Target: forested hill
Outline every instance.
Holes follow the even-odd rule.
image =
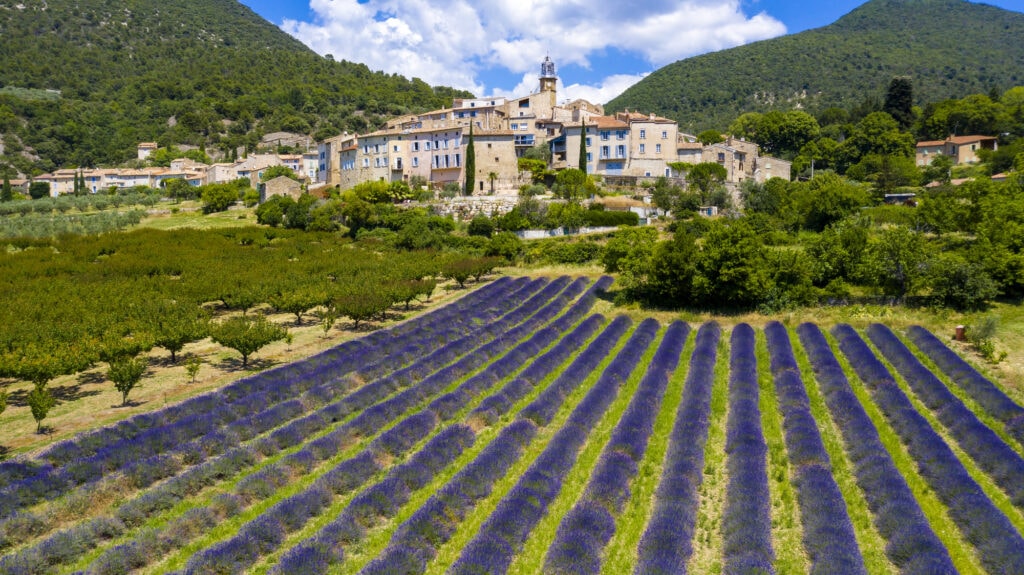
[[[256,143],[261,132],[283,130],[322,136],[374,126],[380,116],[449,105],[455,92],[398,76],[371,72],[366,66],[324,58],[234,0],[21,0],[0,5],[0,126],[8,154],[1,161],[26,164],[26,156],[38,155],[37,168],[71,164],[90,165],[122,161],[134,156],[137,142],[153,140],[165,144],[205,144],[211,151]],[[42,90],[61,90],[60,99]]]
[[[722,129],[743,112],[792,109],[798,106],[812,113],[833,106],[851,110],[870,96],[882,97],[893,76],[910,76],[917,105],[977,93],[1000,93],[1024,81],[1024,13],[958,0],[870,0],[829,26],[679,61],[659,69],[607,104],[609,112],[627,108],[658,113],[678,120],[683,130]]]

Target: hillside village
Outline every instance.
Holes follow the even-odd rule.
[[[531,147],[546,146],[551,152],[550,170],[580,167],[580,137],[586,137],[586,171],[618,183],[635,184],[661,177],[683,177],[670,166],[674,163],[716,162],[727,168],[726,184],[734,186],[749,178],[761,183],[775,176],[790,180],[791,162],[761,155],[755,143],[731,137],[720,143],[702,145],[695,136],[680,131],[677,122],[657,115],[628,111],[605,115],[603,106],[582,100],[557,104],[557,80],[554,61],[547,57],[541,66],[538,91],[515,99],[497,98],[454,99],[452,107],[391,118],[383,128],[366,134],[341,134],[318,143],[317,151],[303,154],[254,154],[237,162],[205,164],[184,158],[174,159],[169,166],[122,169],[63,169],[35,177],[34,181],[50,183],[51,197],[73,193],[75,176],[83,175],[87,193],[141,186],[158,188],[171,179],[182,179],[195,186],[230,182],[244,177],[257,187],[263,171],[272,166],[287,166],[314,188],[323,186],[347,189],[366,181],[410,181],[419,177],[435,190],[450,184],[464,186],[466,147],[472,134],[477,159],[473,195],[513,194],[531,179],[528,172],[521,172],[518,161]],[[138,161],[146,161],[158,144],[145,141],[138,146]]]
[[[607,116],[602,106],[581,99],[558,105],[555,64],[548,56],[541,65],[538,91],[515,99],[500,98],[454,99],[453,107],[394,118],[382,129],[365,135],[343,134],[326,140],[319,145],[318,182],[346,189],[366,180],[407,181],[419,176],[435,187],[465,182],[465,150],[471,129],[476,152],[475,195],[501,191],[513,191],[530,180],[518,169],[518,161],[531,147],[548,145],[552,158],[549,167],[556,170],[580,166],[580,137],[586,137],[586,171],[606,178],[628,178],[634,183],[645,178],[678,177],[669,165],[676,162],[718,162],[727,168],[730,184],[751,178],[761,181],[774,177],[790,178],[790,164],[782,160],[759,156],[757,145],[736,139],[704,147],[695,136],[680,132],[676,122],[659,116],[626,111]]]

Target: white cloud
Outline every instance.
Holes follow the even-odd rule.
[[[534,90],[538,64],[547,53],[562,67],[574,64],[591,70],[592,58],[611,48],[636,56],[655,68],[685,57],[785,34],[784,24],[763,13],[751,17],[744,14],[739,0],[704,0],[629,2],[618,0],[568,0],[560,2],[530,0],[311,0],[311,11],[316,15],[313,23],[285,19],[282,28],[322,54],[332,54],[335,58],[364,63],[373,69],[420,78],[431,84],[449,85],[483,95],[487,89],[500,94],[503,88],[485,85],[480,77],[493,68],[515,75],[524,74],[524,82],[516,90]],[[566,94],[604,102],[638,78],[630,75],[638,70],[593,70],[598,78],[608,75],[597,85],[573,85],[565,87]]]
[[[631,86],[644,78],[648,74],[628,75],[619,74],[607,77],[598,85],[585,85],[577,83],[564,86],[560,94],[569,100],[584,99],[590,102],[604,104],[619,95]]]

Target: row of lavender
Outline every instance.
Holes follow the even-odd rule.
[[[534,332],[532,337],[449,393],[437,398],[421,411],[406,418],[402,423],[420,420],[427,422],[413,437],[427,436],[438,422],[449,419],[471,400],[497,382],[506,378],[527,359],[552,343],[590,305],[588,297],[584,297],[548,329],[537,329],[556,312],[565,309],[568,300],[580,292],[570,288],[540,309],[528,320],[510,329],[503,325],[504,336],[479,348],[455,364],[434,373],[415,386],[357,417],[353,423],[366,418],[376,421],[380,412],[394,419],[439,392],[450,382],[504,351],[522,335]],[[474,440],[474,433],[463,424],[448,428],[443,434],[458,430],[461,441],[430,442],[406,464],[392,469],[385,478],[359,494],[341,514],[307,542],[291,550],[283,563],[289,572],[309,572],[310,562],[330,564],[341,560],[343,545],[361,539],[363,531],[380,519],[393,515],[415,490],[420,488]],[[263,541],[259,533],[284,534],[301,528],[304,523],[322,510],[321,506],[309,506],[302,522],[286,521],[288,510],[327,490],[315,482],[310,488],[280,502],[247,524],[235,536],[193,556],[185,570],[189,573],[224,572],[241,572],[259,557],[276,548],[277,540]],[[354,459],[379,457],[377,446],[372,446]],[[374,473],[366,473],[353,489],[364,484]],[[412,444],[408,444],[401,452],[387,453],[393,457],[401,456]],[[593,329],[595,322],[583,322],[582,329]],[[586,283],[577,281],[573,285],[580,289]],[[434,462],[426,466],[423,461]]]
[[[919,413],[885,366],[853,328],[847,325],[838,325],[833,330],[833,334],[861,380],[865,382],[874,400],[915,461],[919,472],[947,507],[949,514],[967,541],[977,549],[980,562],[989,573],[1013,573],[1024,564],[1024,540],[1004,513],[997,508],[948,445],[923,415]]]
[[[475,425],[492,425],[596,333],[604,318],[583,319],[595,296],[610,280],[603,278],[576,301],[588,282],[563,278],[550,282],[520,282],[505,293],[523,303],[509,313],[491,310],[492,321],[407,365],[399,358],[386,368],[387,357],[416,356],[414,343],[361,367],[355,376],[331,382],[345,391],[328,396],[309,385],[299,401],[281,401],[258,413],[267,421],[290,421],[252,434],[248,445],[222,438],[221,450],[139,496],[112,513],[58,533],[0,560],[0,573],[48,573],[88,551],[100,539],[118,537],[216,481],[243,474],[232,491],[102,553],[86,573],[123,573],[146,565],[260,501],[276,499],[264,512],[243,523],[236,534],[194,555],[183,573],[243,573],[344,495],[356,495],[323,528],[285,553],[272,573],[322,573],[345,560],[345,550],[390,517],[476,441]],[[944,428],[944,432],[1021,508],[1021,450],[988,427],[885,326],[873,325],[865,332],[881,354],[877,355],[849,325],[832,329],[839,347],[928,482],[988,572],[1008,573],[1024,563],[1024,540],[897,383],[895,372]],[[422,573],[465,516],[532,444],[538,428],[549,425],[565,401],[609,353],[629,327],[629,319],[618,317],[482,451],[397,529],[385,552],[360,573]],[[814,324],[803,324],[797,331],[824,399],[892,564],[903,573],[956,573],[949,556],[896,467],[824,335]],[[450,569],[450,573],[504,573],[548,509],[583,445],[658,332],[657,322],[646,320],[637,329]],[[643,454],[669,378],[689,329],[683,323],[670,326],[582,494],[560,525],[543,565],[546,573],[596,573]],[[864,573],[864,563],[785,327],[771,322],[764,331],[800,512],[805,545],[813,572]],[[726,437],[728,481],[722,525],[724,573],[773,572],[770,510],[753,328],[742,324],[733,329],[729,373],[729,416]],[[720,329],[711,322],[699,331],[652,514],[639,546],[636,572],[684,572],[692,550]],[[1013,439],[1018,409],[995,385],[949,358],[950,350],[918,327],[910,336],[965,394],[1003,424]],[[322,470],[318,466],[341,455],[353,441],[365,441],[366,447]],[[302,445],[256,472],[243,472],[265,458]],[[308,486],[285,498],[274,495],[297,480]],[[3,524],[10,530],[31,513],[16,513]],[[356,393],[348,393],[345,381],[368,380]],[[163,478],[157,470],[140,487]],[[384,462],[409,457],[387,470]],[[63,467],[51,464],[42,466],[51,474]]]
[[[611,351],[632,322],[621,315],[609,325],[538,397],[519,413],[517,420],[502,430],[498,437],[421,508],[399,527],[383,554],[364,568],[363,573],[422,573],[441,545],[448,541],[461,521],[478,501],[489,494],[494,483],[520,458],[525,447],[531,443],[537,428],[550,422],[550,417],[543,417],[540,413],[554,413],[563,403],[570,391],[578,386]],[[540,382],[539,375],[564,359],[570,349],[577,348],[582,340],[574,332],[546,355],[541,357],[494,396],[483,402],[471,415],[493,423],[518,399]],[[502,399],[492,402],[487,400],[498,397]],[[565,350],[558,349],[568,343]],[[544,412],[537,410],[544,405]]]
[[[260,456],[268,456],[300,442],[312,432],[338,421],[347,413],[353,413],[371,399],[363,391],[376,387],[380,392],[377,397],[387,396],[396,385],[382,385],[377,381],[342,399],[292,423],[259,440],[256,447],[232,447],[220,456],[195,467],[120,507],[112,517],[99,518],[58,534],[14,557],[6,557],[3,563],[6,567],[23,572],[38,572],[41,565],[52,566],[73,558],[88,546],[86,542],[115,535],[126,526],[137,525],[157,512],[170,507],[212,482],[232,475],[244,467],[253,465]],[[202,513],[198,511],[167,528],[164,532],[174,532],[180,540],[184,531],[197,531],[196,522],[188,519],[218,520],[237,512],[242,503],[252,503],[252,494],[268,490],[265,486],[250,490],[251,485],[262,485],[260,477],[288,478],[300,475],[314,462],[333,456],[346,440],[346,433],[331,433],[310,444],[304,452],[293,454],[269,470],[239,484],[239,499],[220,498]],[[98,565],[110,564],[108,571],[117,572],[116,565],[143,555],[152,557],[153,553],[129,552],[142,546],[150,550],[168,547],[168,541],[148,533],[127,547],[121,546],[101,557]],[[434,360],[433,365],[441,365],[452,355],[447,348],[479,342],[479,331],[443,347],[414,365],[422,366]],[[546,282],[531,282],[509,295],[514,302],[516,293],[535,294],[534,298],[539,303],[567,284],[568,279],[554,282],[538,293],[534,292]],[[511,314],[501,321],[488,325],[493,334],[497,334],[517,324],[522,317],[535,309],[528,299],[520,314]],[[363,412],[360,429],[364,432],[374,429],[372,414]],[[566,304],[564,300],[553,307],[560,309]],[[345,431],[350,432],[358,426],[348,426]]]
[[[117,459],[129,461],[123,473],[125,487],[140,489],[176,472],[183,466],[191,467],[155,492],[145,494],[117,508],[113,521],[103,518],[79,526],[77,530],[65,532],[57,538],[89,539],[90,531],[103,538],[112,530],[119,530],[121,522],[127,526],[137,525],[156,512],[170,507],[178,500],[218,480],[302,440],[312,423],[326,425],[362,407],[367,402],[359,400],[366,388],[332,403],[336,395],[330,388],[345,389],[330,381],[299,396],[223,425],[218,418],[206,412],[206,434],[176,447],[172,453],[146,457],[147,438],[156,438],[158,430],[177,437],[173,423],[144,431],[144,437],[127,437],[110,448],[99,450],[96,457],[111,457],[122,450],[130,454]],[[50,485],[51,492],[63,493],[80,484],[71,496],[86,500],[97,486],[89,483],[95,481],[94,472],[71,481],[64,479],[82,468],[93,469],[96,462],[87,460],[83,467],[74,460],[61,469],[48,468],[44,473],[25,479],[4,491],[8,501],[20,499],[32,500],[30,487]],[[41,512],[19,512],[4,520],[0,528],[6,546],[43,533],[58,519],[45,509]],[[507,294],[512,301],[518,301],[536,291],[543,283],[529,282],[510,292],[500,288],[497,294]],[[255,449],[237,449],[238,444],[290,420],[292,423],[261,439]],[[269,400],[266,393],[255,392],[256,401],[243,399],[231,404],[235,409],[256,409]],[[419,321],[427,330],[409,330],[407,334],[423,337],[429,333],[429,323]],[[504,303],[484,312],[488,317],[511,304]],[[286,393],[291,388],[281,383],[274,394]],[[250,388],[259,378],[249,378],[241,388]],[[50,545],[56,549],[75,549],[79,546]],[[109,483],[119,476],[106,475],[104,480]],[[314,408],[314,413],[294,419]],[[459,305],[445,316],[463,307]],[[452,324],[464,323],[453,319]],[[237,385],[231,393],[238,393]]]
[[[538,284],[507,280],[495,282],[455,305],[436,311],[436,317],[423,316],[389,331],[387,335],[374,334],[364,339],[346,343],[307,360],[245,378],[220,390],[192,398],[178,405],[136,416],[112,426],[88,433],[54,445],[33,461],[13,461],[0,464],[0,516],[6,517],[18,509],[43,499],[53,499],[73,488],[97,479],[143,457],[158,455],[252,414],[329,383],[368,359],[372,362],[394,354],[393,350],[430,336],[446,339],[465,334],[473,325],[468,312],[479,308],[481,319],[492,316],[510,303],[521,302]],[[345,387],[331,385],[322,393],[345,393]],[[481,307],[490,301],[505,302],[488,308]],[[438,325],[445,326],[446,333],[433,333]]]

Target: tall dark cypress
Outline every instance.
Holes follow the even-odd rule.
[[[912,109],[913,103],[913,95],[911,79],[908,77],[895,77],[890,82],[883,107],[883,111],[889,113],[900,125],[901,129],[907,129],[913,124],[914,118]]]
[[[587,152],[586,137],[587,127],[584,119],[582,122],[581,129],[579,169],[585,174],[587,173]]]
[[[464,195],[468,196],[472,195],[475,185],[475,156],[473,126],[471,122],[468,138],[467,148],[465,156],[465,172],[466,172],[464,188]]]
[[[7,202],[13,200],[13,192],[8,175],[5,171],[3,181],[2,189],[0,189],[0,201]]]

